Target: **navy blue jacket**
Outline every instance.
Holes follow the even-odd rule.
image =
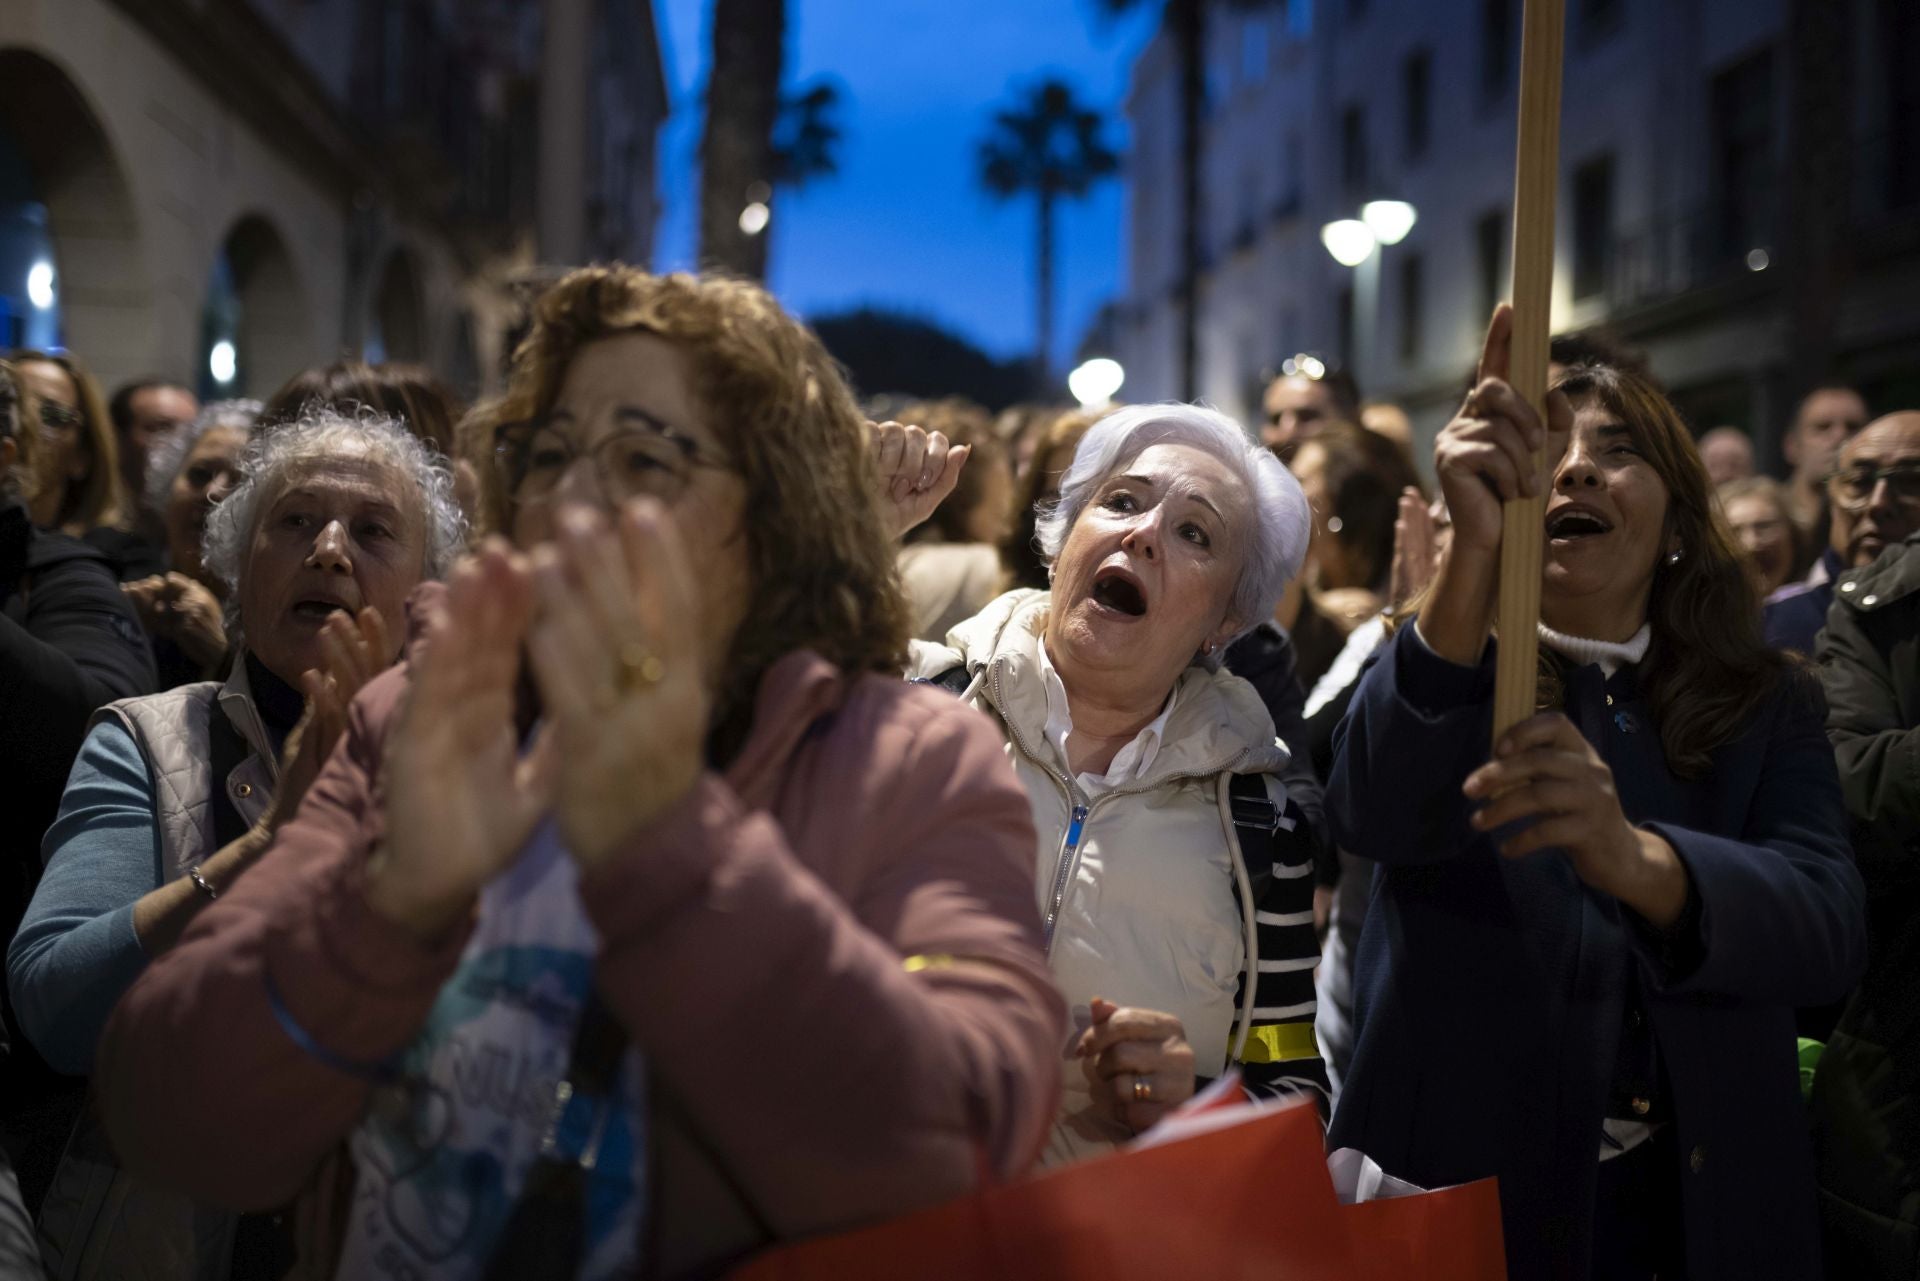
[[[1794,1007],[1833,1001],[1855,984],[1865,964],[1864,893],[1847,844],[1846,819],[1817,690],[1788,681],[1697,781],[1672,774],[1630,667],[1607,679],[1596,665],[1567,673],[1565,711],[1611,767],[1626,817],[1666,838],[1686,864],[1697,906],[1697,936],[1673,949],[1618,901],[1583,886],[1565,855],[1553,851],[1511,862],[1468,826],[1462,781],[1489,756],[1494,659],[1466,669],[1437,658],[1406,626],[1366,673],[1337,739],[1328,790],[1330,827],[1341,846],[1380,863],[1358,952],[1355,1056],[1331,1127],[1331,1145],[1359,1147],[1392,1173],[1431,1187],[1498,1175],[1512,1278],[1586,1278],[1601,1131],[1630,987],[1637,977],[1659,1049],[1678,1142],[1690,1281],[1819,1278],[1814,1176],[1796,1065]],[[1683,973],[1668,965],[1677,954],[1692,956]]]
[[[1817,584],[1791,584],[1774,593],[1763,606],[1763,629],[1766,642],[1772,648],[1813,656],[1819,634],[1826,626],[1828,613],[1834,598],[1834,582],[1847,570],[1839,556],[1829,548],[1820,558],[1827,570],[1827,577]]]

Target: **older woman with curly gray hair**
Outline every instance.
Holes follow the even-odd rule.
[[[224,617],[236,656],[230,677],[111,704],[96,715],[45,843],[47,868],[8,955],[8,983],[23,1031],[52,1066],[76,1076],[90,1072],[95,1043],[117,999],[155,957],[171,947],[200,909],[231,887],[296,807],[345,724],[345,707],[359,687],[397,658],[404,600],[422,580],[442,577],[463,548],[463,526],[445,464],[392,420],[320,410],[257,436],[247,448],[236,487],[207,517],[202,558],[211,577],[231,588]],[[58,1227],[127,1234],[193,1222],[193,1206],[177,1203],[178,1213],[95,1215],[101,1197],[148,1194],[125,1188],[104,1143],[84,1120],[47,1200],[50,1257],[84,1248],[130,1259],[162,1257],[160,1239],[59,1240]]]
[[[1052,970],[1073,1008],[1076,1028],[1062,1049],[1071,1067],[1047,1159],[1059,1162],[1097,1153],[1148,1127],[1194,1092],[1197,1081],[1237,1067],[1249,1090],[1326,1092],[1314,1035],[1311,845],[1278,775],[1289,758],[1256,691],[1220,668],[1227,645],[1269,616],[1305,553],[1310,517],[1298,483],[1234,421],[1205,407],[1163,403],[1119,409],[1089,429],[1037,529],[1052,588],[1010,592],[949,633],[947,646],[915,646],[909,676],[946,685],[996,718],[1029,796],[1039,837],[1034,881]]]

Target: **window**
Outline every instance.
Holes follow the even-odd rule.
[[[1342,176],[1347,193],[1351,196],[1364,194],[1369,182],[1369,164],[1364,107],[1357,104],[1346,107],[1342,115],[1341,138]]]
[[[1573,296],[1577,301],[1604,294],[1608,283],[1612,253],[1613,157],[1606,155],[1588,162],[1575,171],[1572,184]]]
[[[1417,255],[1408,255],[1402,259],[1399,269],[1399,352],[1401,361],[1411,363],[1418,358],[1422,346],[1423,328],[1424,285],[1422,259]]]
[[[1280,188],[1274,211],[1275,218],[1289,217],[1298,213],[1302,202],[1302,177],[1303,165],[1301,140],[1298,132],[1290,132],[1285,136],[1280,176]]]
[[[1580,30],[1584,42],[1590,43],[1604,39],[1620,30],[1624,24],[1626,0],[1581,0],[1579,12]]]
[[[1477,219],[1474,228],[1478,293],[1477,321],[1484,321],[1506,294],[1506,255],[1507,251],[1506,218],[1504,210],[1494,208]]]
[[[1711,156],[1711,213],[1705,250],[1711,261],[1743,259],[1751,249],[1769,247],[1773,234],[1776,185],[1774,181],[1774,52],[1769,46],[1714,76],[1710,88]]]
[[[1241,77],[1244,84],[1252,85],[1262,82],[1266,77],[1269,60],[1269,30],[1266,17],[1257,15],[1243,22],[1241,34]]]
[[[1313,0],[1280,0],[1285,28],[1288,34],[1295,39],[1305,39],[1311,35],[1313,23]]]
[[[1403,65],[1402,83],[1403,101],[1403,141],[1405,158],[1410,162],[1421,159],[1427,151],[1430,137],[1431,54],[1423,49],[1408,56]]]
[[[1510,87],[1517,67],[1517,50],[1514,0],[1482,0],[1480,79],[1483,98],[1492,99],[1499,97]]]

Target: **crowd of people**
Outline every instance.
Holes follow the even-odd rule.
[[[1514,1278],[1856,1278],[1911,1276],[1920,1229],[1920,780],[1920,411],[1874,416],[1852,388],[1815,387],[1785,438],[1786,478],[1759,477],[1745,432],[1692,430],[1642,359],[1595,333],[1556,338],[1543,408],[1513,392],[1506,307],[1425,465],[1406,416],[1319,359],[1286,361],[1249,426],[1202,404],[985,409],[956,398],[863,407],[820,342],[755,285],[605,266],[571,272],[536,301],[501,397],[467,407],[424,368],[336,363],[302,372],[268,400],[200,403],[178,383],[142,378],[106,395],[73,353],[13,352],[0,365],[0,732],[14,802],[0,852],[7,949],[0,1278],[710,1277],[772,1245],[873,1222],[1128,1145],[1214,1081],[1319,1110],[1329,1139],[1424,1187],[1496,1176]],[[1545,497],[1537,712],[1490,748],[1503,502]]]

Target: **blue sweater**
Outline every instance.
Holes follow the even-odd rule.
[[[1512,1278],[1586,1278],[1601,1126],[1635,970],[1662,1063],[1678,1144],[1689,1277],[1807,1281],[1820,1275],[1814,1182],[1797,1074],[1793,1007],[1831,1002],[1849,990],[1864,968],[1864,892],[1851,858],[1837,776],[1817,695],[1787,682],[1697,780],[1673,775],[1631,666],[1607,679],[1596,665],[1569,672],[1564,710],[1611,767],[1626,817],[1666,838],[1684,862],[1698,906],[1697,935],[1671,951],[1637,915],[1579,881],[1564,853],[1549,852],[1512,862],[1470,828],[1461,782],[1489,756],[1493,657],[1470,669],[1438,659],[1407,626],[1379,653],[1338,732],[1328,791],[1330,825],[1340,845],[1380,864],[1358,950],[1354,1061],[1331,1127],[1330,1146],[1357,1146],[1393,1173],[1430,1187],[1498,1175]],[[1677,954],[1691,955],[1684,973],[1667,968]]]
[[[143,972],[148,960],[133,929],[133,904],[163,883],[161,850],[148,768],[135,742],[119,724],[104,720],[90,731],[69,776],[56,819],[43,840],[47,865],[21,926],[7,952],[7,976],[13,1004],[25,1035],[54,1069],[73,1075],[90,1074],[96,1045],[117,1000]]]

